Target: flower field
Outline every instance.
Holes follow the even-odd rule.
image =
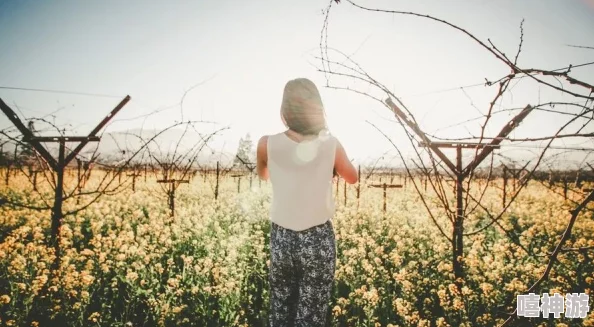
[[[129,186],[117,195],[107,195],[78,214],[64,218],[61,243],[63,255],[59,269],[52,275],[53,248],[46,245],[51,223],[50,212],[0,206],[0,326],[266,326],[268,306],[268,250],[270,187],[265,181],[260,186],[254,177],[253,188],[244,179],[238,194],[236,181],[230,178],[222,181],[218,202],[214,200],[212,181],[196,178],[191,183],[180,185],[176,195],[176,216],[170,217],[166,198],[154,181],[137,181],[135,193]],[[347,204],[343,204],[343,186],[339,187],[336,215],[333,220],[338,249],[335,290],[331,306],[332,326],[453,326],[497,326],[515,309],[516,295],[523,294],[542,274],[548,261],[546,255],[553,250],[565,228],[575,205],[535,182],[521,193],[500,222],[508,236],[496,224],[482,232],[465,238],[465,280],[460,294],[454,284],[451,259],[451,245],[441,236],[412,186],[388,191],[387,213],[382,211],[383,191],[362,186],[359,207],[356,202],[354,186],[349,186]],[[594,285],[594,250],[561,252],[548,280],[537,293],[590,293]],[[594,213],[586,209],[578,218],[566,248],[594,246]],[[43,200],[32,189],[25,177],[12,178],[9,186],[0,185],[0,194],[30,205],[43,205]],[[592,309],[586,319],[521,319],[520,326],[594,326]],[[501,191],[492,187],[481,203],[495,212],[501,210]],[[465,227],[470,231],[486,219],[479,211],[466,218]],[[436,208],[438,222],[451,234],[451,222]],[[49,185],[41,185],[39,190],[50,205],[53,197]],[[77,205],[75,198],[64,203],[64,212],[86,203],[84,196]],[[524,250],[509,238],[514,236]]]

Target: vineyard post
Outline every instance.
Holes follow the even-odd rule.
[[[220,168],[220,164],[218,160],[216,163],[216,176],[215,193],[215,200],[219,199],[218,198],[219,190],[219,186]]]
[[[456,242],[454,254],[453,261],[459,263],[458,267],[459,271],[457,277],[464,277],[463,262],[462,262],[464,254],[463,249],[463,239],[464,217],[463,188],[463,182],[465,177],[462,174],[462,148],[460,144],[456,144],[456,166],[458,173],[456,173],[456,218],[454,221],[454,225],[453,242]]]
[[[507,173],[507,167],[505,166],[503,166],[503,176],[502,197],[502,205],[505,209],[506,203],[506,198],[507,190],[506,190],[508,178]]]
[[[136,190],[136,178],[141,176],[143,176],[135,171],[137,170],[133,170],[132,174],[127,175],[131,177],[132,177],[132,191],[135,192]]]
[[[383,183],[383,210],[384,214],[386,212],[387,198],[386,194],[387,184],[385,183]]]
[[[567,200],[568,186],[568,180],[566,175],[564,175],[563,178],[563,185],[564,189],[563,190],[564,200]]]
[[[56,258],[54,262],[54,268],[59,267],[60,259],[61,255],[60,250],[60,231],[62,223],[62,205],[64,192],[63,187],[65,168],[80,152],[89,142],[98,142],[101,138],[95,135],[110,121],[113,116],[123,108],[126,103],[130,100],[130,96],[126,96],[86,137],[68,137],[64,136],[54,137],[47,137],[35,136],[32,131],[25,126],[11,108],[0,98],[0,108],[3,112],[19,130],[23,136],[23,141],[31,145],[48,164],[56,174],[57,179],[56,183],[54,203],[52,211],[51,236],[50,242],[55,248]],[[41,143],[44,142],[59,142],[59,152],[57,161]],[[65,142],[78,142],[78,144],[67,156],[65,152]]]
[[[453,223],[452,240],[452,258],[454,274],[456,278],[464,278],[464,273],[462,261],[463,259],[463,244],[464,222],[464,196],[463,183],[466,177],[470,174],[471,170],[466,170],[471,167],[475,169],[486,156],[485,154],[479,162],[478,160],[486,150],[490,152],[501,147],[498,143],[494,144],[495,140],[488,145],[481,143],[461,143],[433,142],[429,141],[429,143],[425,142],[421,142],[419,146],[431,148],[437,154],[441,154],[443,162],[449,167],[453,168],[451,171],[455,178],[455,184],[454,191],[456,198],[456,215]],[[484,149],[465,169],[462,165],[462,148],[475,148]],[[441,151],[440,148],[452,148],[456,149],[456,162],[455,166]]]
[[[491,154],[493,150],[500,148],[500,144],[522,121],[532,110],[532,106],[528,105],[507,124],[502,129],[497,136],[489,144],[477,143],[454,143],[432,142],[414,121],[410,120],[394,102],[388,97],[385,101],[395,115],[417,134],[422,139],[421,146],[427,147],[440,158],[443,162],[456,177],[456,193],[457,213],[452,232],[452,260],[454,275],[456,279],[463,278],[464,274],[462,262],[457,259],[463,257],[463,216],[464,210],[462,182],[477,168],[479,164]],[[462,167],[461,149],[466,148],[482,149],[466,167]],[[456,148],[456,165],[442,152],[440,148]]]
[[[167,191],[168,201],[168,205],[170,209],[170,216],[174,218],[175,212],[175,194],[178,186],[182,183],[188,184],[190,180],[163,179],[161,180],[157,180],[157,183],[168,183],[169,187]]]
[[[507,172],[511,174],[512,180],[513,193],[515,194],[518,186],[517,184],[520,182],[521,177],[521,173],[526,170],[526,168],[530,162],[529,160],[523,167],[519,169],[517,168],[513,168],[515,165],[510,168],[505,165],[503,165],[504,172]],[[525,182],[527,186],[528,181],[525,181]]]
[[[516,190],[518,181],[518,173],[514,167],[513,165],[511,170],[512,176],[512,189],[514,193],[515,194],[516,194]],[[507,167],[503,167],[506,169],[507,169]]]
[[[19,166],[18,157],[18,143],[15,147],[14,153],[14,157],[13,164],[14,165],[18,167]],[[17,176],[17,172],[15,170],[15,177]]]
[[[581,188],[582,183],[581,178],[581,170],[579,170],[576,172],[575,187],[577,188]]]
[[[387,207],[387,189],[390,188],[390,189],[397,188],[401,188],[404,186],[400,184],[392,184],[382,183],[380,184],[373,184],[369,185],[369,187],[378,188],[382,188],[383,190],[383,212],[386,213]]]
[[[81,179],[81,174],[82,162],[79,158],[75,158],[77,165],[77,177],[80,182]],[[78,186],[80,191],[80,189],[81,185],[79,184]]]
[[[236,179],[237,183],[237,193],[240,193],[241,189],[241,179],[243,175],[239,174],[233,174],[235,175],[231,175],[231,177]]]
[[[80,183],[81,179],[81,169],[82,163],[80,159],[79,158],[75,158],[75,159],[77,163],[77,179],[79,182],[77,185],[76,189],[80,194],[80,192],[82,188],[82,184]],[[77,197],[76,202],[77,205],[81,204],[80,203],[80,197]]]
[[[33,176],[32,180],[33,182],[33,190],[35,191],[39,190],[37,188],[37,175],[39,171],[35,170],[32,172]]]

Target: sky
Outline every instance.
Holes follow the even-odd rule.
[[[327,75],[319,71],[320,41],[328,0],[274,1],[270,0],[246,1],[227,0],[209,1],[44,1],[0,1],[0,97],[24,119],[54,115],[56,124],[69,126],[72,134],[86,135],[126,94],[132,99],[111,122],[105,132],[111,132],[141,128],[164,128],[182,120],[203,120],[198,129],[206,131],[229,126],[214,139],[212,146],[225,151],[235,151],[239,138],[249,133],[255,141],[263,135],[284,131],[279,114],[283,87],[290,78],[307,77],[316,83],[322,95],[330,130],[341,142],[355,162],[366,162],[384,155],[396,161],[393,143],[407,156],[413,154],[408,139],[389,111],[379,103],[354,92],[327,88]],[[476,85],[505,76],[509,69],[467,36],[442,24],[416,17],[363,11],[344,1],[332,4],[328,22],[327,45],[349,55],[375,79],[380,81],[405,103],[424,131],[442,138],[465,137],[478,134],[482,120],[464,121],[484,115],[497,87],[474,86],[461,90],[460,86]],[[594,46],[594,0],[513,0],[447,1],[361,0],[356,2],[364,6],[429,14],[460,26],[486,43],[490,40],[507,55],[515,56],[520,39],[520,23],[523,18],[523,46],[518,65],[525,68],[555,69],[594,61],[594,50],[571,47],[567,45]],[[552,100],[576,100],[538,85],[529,79],[521,79],[495,108],[517,108]],[[517,138],[551,135],[563,124],[558,115],[534,111],[512,135]],[[532,154],[541,143],[527,143],[499,150],[503,155],[520,158]],[[330,76],[330,85],[361,90],[386,98],[384,94],[348,79]],[[516,111],[496,114],[486,128],[493,137]],[[594,69],[593,65],[572,70],[572,76],[593,83]],[[59,90],[95,94],[90,96],[5,89],[1,87]],[[557,146],[594,148],[594,141],[563,139]],[[582,150],[560,155],[561,160],[593,161]],[[8,119],[0,115],[0,129],[11,125]],[[330,59],[344,61],[337,53],[329,51]],[[179,104],[186,91],[182,109]]]

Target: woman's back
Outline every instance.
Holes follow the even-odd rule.
[[[332,179],[334,170],[350,184],[358,182],[357,173],[340,142],[328,133],[323,106],[319,92],[312,81],[302,78],[288,81],[284,88],[280,114],[282,121],[287,128],[287,132],[259,138],[257,149],[257,171],[260,178],[271,180],[273,190],[270,214],[271,221],[270,238],[269,322],[271,327],[298,326],[325,326],[327,317],[335,273],[336,251],[335,236],[332,223],[335,208],[332,193]]]
[[[334,214],[334,201],[332,195],[332,182],[337,140],[332,136],[320,136],[313,140],[298,142],[291,139],[284,132],[267,137],[268,167],[273,190],[272,203],[270,214],[271,221],[285,228],[300,231],[327,222]]]

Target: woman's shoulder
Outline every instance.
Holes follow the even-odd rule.
[[[326,141],[330,141],[333,145],[338,146],[340,143],[339,139],[333,134],[329,132],[327,132],[327,134],[321,136],[322,138],[328,140]]]
[[[260,137],[257,144],[258,144],[258,147],[263,146],[265,147],[267,145],[268,141],[268,140],[271,135],[264,135]]]
[[[267,146],[271,139],[278,138],[281,133],[278,133],[274,134],[266,134],[260,137],[257,143],[257,147],[261,147],[265,149],[267,148]]]

